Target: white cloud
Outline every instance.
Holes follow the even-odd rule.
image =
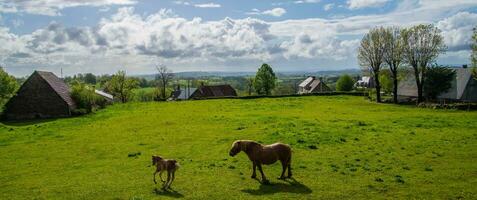
[[[90,27],[70,27],[54,22],[29,34],[19,35],[14,34],[7,28],[0,27],[0,62],[7,63],[7,67],[17,67],[14,73],[22,75],[31,73],[32,66],[45,66],[41,69],[54,71],[60,66],[64,68],[65,73],[91,72],[98,73],[111,73],[119,69],[125,69],[138,73],[152,73],[154,63],[159,61],[166,64],[176,71],[193,70],[213,70],[227,70],[240,71],[254,69],[255,63],[268,62],[282,66],[288,63],[295,63],[315,66],[325,64],[330,67],[356,67],[356,50],[363,33],[378,25],[393,25],[410,26],[417,23],[435,23],[441,30],[450,51],[440,57],[440,62],[445,63],[449,60],[458,61],[468,60],[468,44],[472,26],[477,25],[477,13],[458,12],[476,4],[470,1],[462,1],[451,5],[444,1],[440,5],[417,4],[412,8],[400,10],[385,14],[347,17],[334,19],[306,19],[269,22],[253,18],[237,19],[227,18],[215,21],[205,21],[200,18],[186,19],[178,16],[171,11],[163,9],[156,13],[146,15],[136,14],[133,8],[121,8],[112,16],[101,19],[99,23]],[[251,10],[262,15],[264,11],[253,9]]]
[[[261,11],[258,9],[255,8],[248,12],[244,14],[251,15],[268,15],[276,17],[279,17],[285,14],[286,12],[287,11],[283,8],[274,8],[270,10]]]
[[[369,7],[378,7],[382,6],[388,2],[390,0],[348,0],[347,2],[349,10],[350,9],[359,9]]]
[[[24,0],[20,1],[14,0],[5,0],[0,3],[0,12],[9,13],[23,12],[33,14],[55,16],[60,15],[60,10],[71,7],[84,6],[88,6],[97,7],[111,5],[131,5],[136,3],[136,0]]]
[[[318,3],[322,0],[298,0],[293,2],[296,4],[300,4],[309,3]]]
[[[190,5],[192,4],[187,1],[179,0],[177,0],[172,2],[175,4],[180,5]]]
[[[331,4],[325,4],[323,7],[324,10],[326,11],[330,10],[334,7],[334,3],[329,3]]]
[[[221,6],[220,4],[212,3],[207,3],[203,4],[195,4],[194,7],[205,8],[220,8]]]
[[[471,40],[472,34],[472,29],[477,26],[477,14],[473,13],[465,12],[461,12],[437,22],[437,26],[442,32],[443,37],[446,44],[448,45],[449,49],[453,51],[466,50],[470,49]]]

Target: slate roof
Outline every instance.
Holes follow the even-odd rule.
[[[189,99],[192,94],[198,89],[196,88],[189,88],[188,91],[185,89],[176,90],[171,93],[171,99],[176,99],[185,100]]]
[[[74,101],[71,97],[70,94],[70,90],[67,84],[61,79],[51,72],[39,71],[35,71],[41,78],[45,80],[58,95],[71,107],[75,107],[76,105]]]
[[[196,94],[194,93],[199,93],[199,96],[202,97],[218,97],[233,96],[237,96],[237,94],[234,88],[229,85],[216,85],[212,86],[202,86],[197,89],[193,94],[192,92],[192,96],[196,97]]]

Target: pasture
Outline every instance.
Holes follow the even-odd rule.
[[[268,98],[245,100],[234,99],[176,102],[157,102],[118,104],[87,116],[65,119],[0,124],[0,199],[171,199],[175,198],[194,199],[250,199],[254,198],[273,199],[389,199],[393,198],[442,199],[477,199],[477,112],[423,109],[410,106],[379,104],[367,101],[363,97],[341,96],[310,96],[286,98]],[[272,185],[262,185],[256,180],[250,178],[252,165],[243,152],[232,158],[228,154],[232,141],[239,139],[249,139],[267,143],[280,141],[291,145],[293,150],[292,167],[295,180],[283,181],[277,179],[282,169],[279,163],[262,167]],[[151,158],[153,154],[176,159],[181,166],[172,185],[174,191],[164,192],[152,180]]]

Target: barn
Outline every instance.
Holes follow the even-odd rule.
[[[5,106],[3,117],[9,120],[21,120],[25,119],[48,118],[66,117],[71,116],[72,112],[76,107],[75,103],[71,97],[68,85],[61,79],[51,72],[35,71],[24,83],[20,88],[15,96],[10,99]]]
[[[211,98],[218,97],[233,97],[237,96],[237,94],[235,90],[232,86],[228,85],[219,85],[207,86],[203,85],[198,88],[190,95],[189,99]]]
[[[444,92],[438,96],[438,100],[445,100],[465,102],[477,102],[477,80],[474,79],[471,74],[472,74],[471,69],[466,67],[459,68],[455,68],[456,75],[452,81],[452,85],[450,89]],[[417,88],[414,75],[410,74],[403,80],[399,82],[398,87],[398,98],[402,100],[406,100],[418,97],[417,96]]]

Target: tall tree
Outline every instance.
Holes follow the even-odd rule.
[[[270,95],[272,90],[275,88],[276,84],[276,78],[275,74],[272,69],[268,64],[264,63],[259,69],[256,74],[254,83],[254,87],[256,92],[261,95]]]
[[[472,41],[471,47],[472,51],[471,55],[472,69],[472,74],[475,80],[476,79],[477,81],[477,28],[476,26],[473,30]]]
[[[341,76],[338,80],[336,84],[336,90],[339,91],[349,91],[353,90],[353,89],[355,82],[351,76],[347,74]]]
[[[385,28],[381,27],[371,29],[362,39],[360,46],[358,49],[358,59],[359,63],[362,67],[366,68],[371,72],[373,76],[375,81],[376,97],[377,102],[381,102],[381,87],[379,79],[379,74],[382,67],[384,54],[384,45],[385,43],[384,38]]]
[[[404,59],[413,69],[416,83],[417,87],[418,97],[418,103],[423,102],[423,87],[425,83],[427,70],[429,65],[434,62],[441,53],[445,52],[446,48],[442,37],[438,28],[433,25],[429,24],[422,24],[406,29],[404,29],[401,33],[403,40],[403,51]]]
[[[393,91],[392,89],[394,103],[398,103],[397,95],[398,85],[398,70],[402,62],[403,56],[403,41],[401,37],[401,29],[398,27],[389,27],[384,29],[384,61],[389,68],[393,82]]]
[[[166,67],[168,66],[163,65],[159,64],[161,65],[156,65],[156,69],[158,73],[157,77],[156,75],[156,80],[158,80],[158,88],[160,89],[161,93],[161,98],[164,99],[166,98],[166,90],[169,83],[172,79],[173,78],[173,74],[171,70]]]
[[[4,103],[10,98],[14,95],[15,92],[18,87],[17,81],[16,81],[15,77],[14,77],[10,75],[5,71],[4,71],[2,67],[0,65],[0,108],[2,107],[3,103]]]
[[[84,76],[84,82],[88,84],[92,84],[92,85],[96,84],[96,76],[94,74],[90,73],[86,73]]]
[[[120,99],[120,101],[124,103],[132,99],[133,95],[133,89],[138,88],[139,84],[137,80],[127,77],[125,72],[123,71],[118,71],[116,74],[111,77],[111,80],[106,83],[106,90],[112,93],[115,97]]]

